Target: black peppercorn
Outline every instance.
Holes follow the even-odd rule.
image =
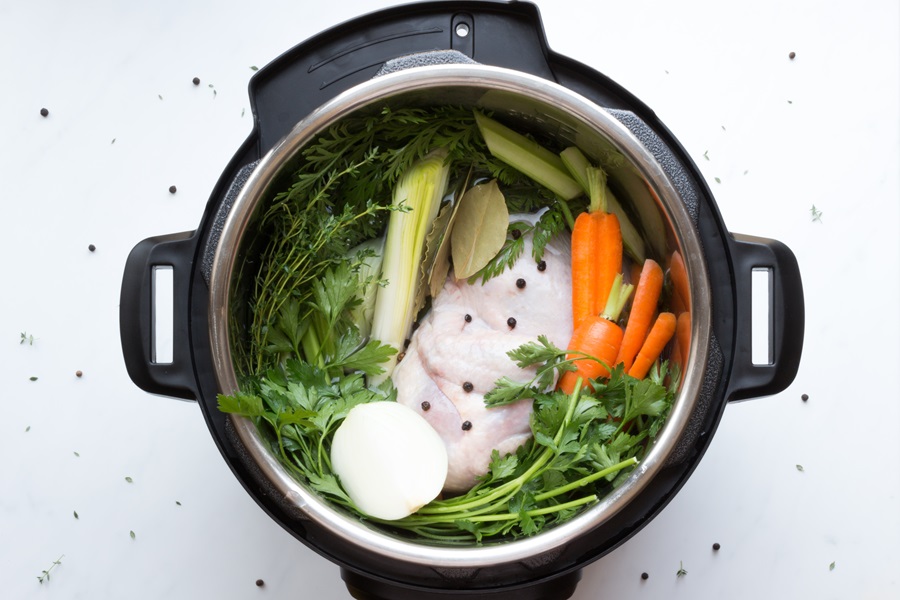
[[[171,194],[175,194],[177,190],[176,186],[173,185],[169,187],[169,191]]]
[[[76,377],[81,378],[83,374],[84,373],[80,370],[77,370],[75,373]]]
[[[404,340],[404,348],[408,348],[411,342],[411,340],[407,338],[407,339]]]
[[[192,82],[195,86],[200,84],[200,80],[199,77],[194,77],[192,81]]]
[[[647,572],[643,572],[641,575],[641,579],[643,580],[647,580],[649,578],[649,574]]]
[[[431,406],[430,402],[428,401],[424,401],[421,403],[421,407],[423,411],[426,411],[430,410]]]
[[[96,246],[94,244],[90,244],[88,247],[88,248],[90,252],[94,252],[96,250]]]
[[[46,117],[50,114],[49,113],[48,109],[44,108],[41,108],[40,112],[41,116]]]
[[[809,397],[808,395],[804,393],[804,394],[801,395],[801,400],[804,402],[808,401]]]
[[[257,579],[255,583],[257,587],[263,587],[265,584],[263,580],[261,579]]]
[[[405,356],[406,353],[404,352],[400,352],[397,356],[397,363],[401,362]]]
[[[464,318],[465,322],[469,323],[470,322],[472,321],[472,316],[469,314],[465,314]]]
[[[789,57],[792,61],[795,58],[796,54],[795,52],[791,51],[789,54]]]
[[[537,269],[542,272],[546,270],[546,261],[542,260],[540,260],[537,264]]]
[[[473,383],[467,381],[463,383],[463,390],[468,393],[472,392],[474,388]]]
[[[517,288],[522,289],[526,288],[526,282],[524,278],[521,278],[517,279],[516,284]]]
[[[719,543],[717,542],[713,544],[712,548],[714,551],[718,551],[721,547]]]
[[[515,327],[517,323],[516,319],[513,317],[511,317],[507,319],[507,324],[511,329]]]
[[[517,229],[514,229],[511,231],[511,235],[514,240],[518,240],[521,236],[521,230]]]
[[[467,420],[462,423],[462,429],[465,431],[469,431],[472,427],[472,422]]]

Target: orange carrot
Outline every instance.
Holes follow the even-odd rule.
[[[572,258],[572,292],[573,328],[577,329],[586,318],[599,314],[607,302],[614,278],[622,271],[623,242],[618,218],[608,211],[606,194],[606,175],[600,168],[589,167],[587,171],[591,200],[588,212],[580,214],[576,219],[571,238]]]
[[[644,378],[653,364],[661,354],[666,345],[673,336],[676,328],[676,316],[672,313],[664,312],[659,314],[632,366],[628,371],[630,376],[640,379]]]
[[[674,251],[670,256],[668,268],[669,274],[673,287],[673,308],[675,308],[677,314],[689,309],[691,300],[689,285],[685,266],[682,257],[678,251]]]
[[[636,288],[631,310],[625,330],[621,346],[615,364],[623,363],[626,373],[630,369],[635,357],[639,352],[650,329],[661,293],[663,284],[663,271],[659,264],[651,259],[646,259]]]
[[[586,388],[589,380],[609,376],[609,371],[606,366],[612,368],[621,343],[623,333],[621,328],[610,320],[598,315],[589,317],[575,330],[569,345],[569,350],[577,350],[590,355],[594,358],[583,358],[575,360],[573,364],[577,367],[576,371],[566,371],[560,379],[558,388],[568,394],[573,392],[578,378],[584,379]]]
[[[675,337],[681,353],[682,368],[688,357],[688,352],[690,347],[691,329],[691,317],[689,312],[683,312],[678,315],[676,324]]]
[[[573,360],[576,370],[564,372],[556,387],[568,394],[572,393],[579,378],[583,379],[585,387],[589,387],[589,380],[608,376],[615,363],[623,337],[623,331],[615,322],[618,318],[633,289],[634,285],[622,283],[621,273],[614,278],[608,300],[602,314],[589,316],[574,331],[568,347],[569,353],[566,358]],[[589,356],[579,357],[583,354]]]

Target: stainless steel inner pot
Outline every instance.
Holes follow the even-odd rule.
[[[682,444],[700,393],[710,342],[710,285],[700,242],[683,200],[653,155],[609,112],[572,91],[547,80],[516,71],[489,66],[452,64],[417,67],[378,77],[342,93],[307,116],[261,159],[238,195],[224,223],[214,255],[210,277],[209,328],[215,374],[221,393],[229,394],[237,391],[237,378],[232,360],[231,315],[236,273],[243,258],[242,244],[252,227],[254,212],[274,194],[275,187],[305,145],[333,123],[361,111],[379,111],[382,107],[456,105],[490,110],[502,121],[539,138],[556,140],[560,146],[575,144],[594,160],[603,159],[612,185],[644,224],[653,255],[662,260],[672,249],[681,252],[690,280],[691,344],[679,394],[663,429],[647,454],[624,484],[573,520],[530,538],[468,547],[443,547],[410,541],[364,523],[337,510],[291,476],[269,451],[269,446],[249,420],[230,416],[237,438],[254,464],[254,470],[288,503],[295,506],[298,519],[313,521],[318,527],[347,544],[358,546],[383,558],[423,566],[451,568],[475,568],[522,561],[537,556],[551,556],[574,539],[603,524],[641,493]]]

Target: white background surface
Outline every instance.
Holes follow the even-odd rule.
[[[308,36],[389,2],[214,1],[83,2],[0,0],[0,210],[0,378],[0,598],[341,599],[347,596],[337,568],[291,537],[260,510],[225,466],[195,404],[143,394],[125,373],[119,342],[118,302],[124,258],[146,236],[195,229],[214,183],[252,127],[246,88],[252,72]],[[804,356],[795,384],[776,396],[729,406],[707,453],[685,487],[662,513],[625,545],[588,567],[575,598],[762,598],[876,599],[900,597],[896,565],[900,554],[900,397],[897,380],[900,291],[900,148],[900,14],[896,0],[829,3],[764,0],[740,7],[714,1],[541,2],[550,48],[600,70],[650,105],[684,145],[708,179],[728,229],[782,240],[795,252],[802,268],[807,314]],[[62,555],[43,585],[36,578]]]

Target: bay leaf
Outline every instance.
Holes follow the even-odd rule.
[[[448,203],[441,207],[424,241],[425,246],[418,279],[414,304],[413,314],[417,315],[424,306],[427,295],[436,296],[431,283],[431,277],[438,265],[437,258],[441,243],[447,232],[454,209],[452,205]],[[445,270],[443,278],[446,278],[447,272]]]
[[[504,197],[495,180],[472,187],[462,196],[458,212],[451,234],[451,252],[456,279],[464,279],[473,275],[486,265],[501,249],[506,239],[509,222],[509,214]]]

